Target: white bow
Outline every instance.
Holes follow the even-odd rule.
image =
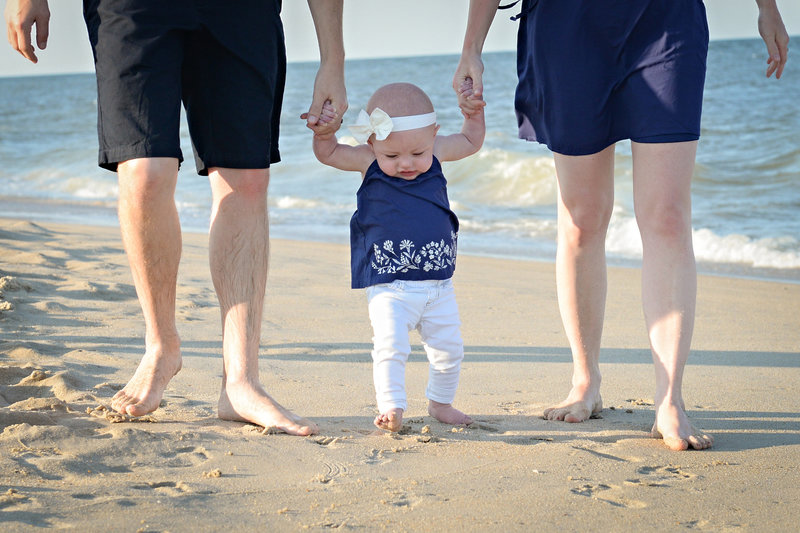
[[[391,117],[385,112],[379,108],[375,108],[371,114],[367,114],[365,110],[361,109],[356,123],[348,127],[349,131],[353,134],[354,138],[360,143],[365,143],[374,132],[377,140],[385,140],[392,131],[393,127],[393,122]]]

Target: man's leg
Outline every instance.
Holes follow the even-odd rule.
[[[654,436],[663,438],[668,447],[678,450],[689,448],[702,449],[712,446],[713,439],[692,426],[685,412],[682,396],[683,371],[689,354],[695,315],[696,289],[696,269],[692,243],[690,190],[697,144],[693,142],[659,144],[632,143],[634,163],[634,202],[643,245],[642,290],[644,312],[649,334],[656,375],[655,422],[652,432]]]
[[[171,158],[145,158],[126,161],[118,165],[119,187],[119,219],[123,242],[130,264],[134,282],[145,321],[145,353],[134,375],[125,387],[112,398],[112,406],[116,411],[134,416],[141,416],[158,408],[165,388],[170,380],[181,368],[180,342],[175,322],[175,306],[177,275],[181,252],[181,230],[174,198],[178,167],[178,160]]]
[[[210,232],[209,253],[212,279],[220,302],[223,336],[223,381],[218,407],[219,418],[247,422],[297,435],[309,435],[319,431],[315,424],[290,412],[269,396],[259,382],[258,369],[261,324],[268,266],[269,241],[267,207],[268,169],[250,170],[212,168],[209,174],[213,196],[212,219]]]
[[[599,367],[599,356],[604,316],[606,293],[605,237],[613,205],[613,181],[614,145],[600,152],[585,156],[569,156],[554,154],[559,185],[558,210],[558,245],[556,263],[558,301],[563,324],[570,344],[573,360],[572,390],[564,401],[543,411],[546,419],[580,423],[602,409],[600,390],[601,377]]]

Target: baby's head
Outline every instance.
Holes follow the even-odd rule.
[[[392,117],[399,117],[428,114],[434,111],[433,105],[430,99],[424,91],[414,84],[401,82],[385,85],[376,90],[370,98],[367,104],[367,112],[371,113],[376,108],[380,108]]]
[[[432,163],[434,142],[438,127],[435,121],[435,115],[432,102],[422,89],[410,83],[393,83],[379,88],[368,101],[367,112],[370,116],[374,116],[382,111],[394,119],[392,127],[387,134],[385,129],[382,134],[374,133],[370,134],[367,142],[372,148],[379,166],[384,173],[390,176],[411,180],[430,169]]]

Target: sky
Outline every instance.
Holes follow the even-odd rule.
[[[349,59],[372,57],[409,56],[432,54],[456,54],[460,52],[466,20],[468,0],[345,0],[344,29],[346,54]],[[4,42],[0,42],[0,76],[39,75],[93,71],[92,58],[82,17],[80,0],[50,0],[51,15],[50,38],[47,49],[37,54],[40,59],[38,65],[31,64]],[[705,0],[712,39],[722,39],[758,37],[756,0]],[[288,61],[315,61],[319,59],[314,27],[305,0],[284,0],[282,17],[285,28]],[[491,28],[484,51],[514,50],[517,25],[508,19],[514,10],[499,12]],[[777,0],[790,35],[800,35],[800,0]]]

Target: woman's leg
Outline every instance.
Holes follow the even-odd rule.
[[[695,315],[696,285],[696,268],[692,244],[690,192],[697,142],[651,144],[632,143],[635,211],[643,243],[642,287],[643,307],[649,334],[656,375],[655,422],[652,431],[653,437],[662,437],[669,448],[680,450],[689,448],[702,449],[712,446],[713,439],[692,426],[685,412],[682,396],[683,371],[689,354]]]
[[[564,401],[543,411],[546,419],[580,423],[602,409],[600,390],[599,354],[605,307],[606,289],[605,237],[613,206],[613,189],[614,145],[600,152],[585,156],[569,156],[554,154],[559,187],[558,208],[558,248],[556,262],[558,299],[562,320],[571,348],[573,359],[572,389]]]

